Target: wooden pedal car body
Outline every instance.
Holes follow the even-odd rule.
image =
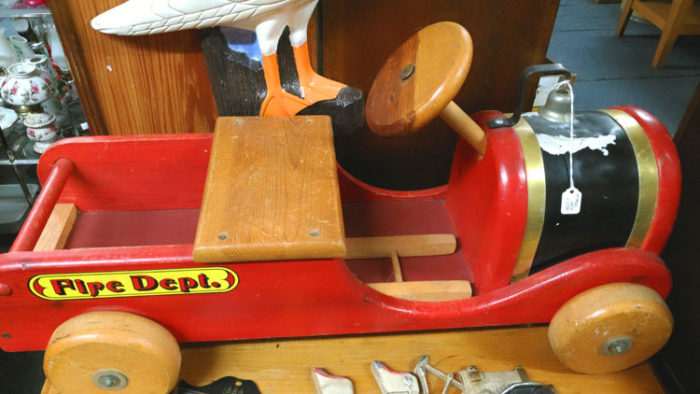
[[[390,261],[348,260],[342,258],[202,264],[193,262],[193,245],[212,142],[212,134],[77,138],[58,142],[42,156],[37,170],[44,189],[10,252],[0,256],[0,347],[6,351],[44,350],[54,329],[72,316],[95,311],[120,311],[145,316],[164,326],[180,342],[195,342],[493,326],[549,322],[557,310],[572,297],[594,287],[614,282],[632,282],[647,286],[665,298],[670,289],[671,275],[658,256],[670,232],[679,200],[680,171],[674,145],[664,127],[645,111],[631,107],[619,108],[644,129],[653,152],[659,185],[643,235],[624,244],[584,252],[511,282],[523,258],[531,260],[538,241],[530,238],[533,199],[528,197],[527,151],[513,128],[487,129],[486,120],[504,115],[494,111],[478,113],[474,118],[488,133],[488,149],[481,160],[463,140],[458,143],[449,184],[434,189],[402,192],[380,189],[362,183],[339,168],[338,173],[346,236],[362,236],[455,233],[460,247],[451,255],[402,259],[405,281],[463,280],[473,283],[473,297],[443,302],[421,302],[395,298],[373,290],[364,283],[393,281]],[[74,203],[80,213],[62,250],[34,251],[37,241],[56,203]]]

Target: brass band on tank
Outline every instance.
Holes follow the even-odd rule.
[[[537,249],[539,245],[544,223],[546,196],[546,186],[544,164],[539,144],[532,128],[522,117],[517,124],[513,127],[520,141],[525,163],[527,182],[527,219],[524,237],[511,280],[513,282],[527,277],[533,262]]]
[[[633,147],[638,169],[639,182],[638,204],[634,223],[627,242],[626,247],[641,247],[651,225],[656,209],[659,187],[659,178],[656,160],[650,141],[640,124],[630,115],[622,110],[609,109],[601,110],[615,120],[626,132]]]

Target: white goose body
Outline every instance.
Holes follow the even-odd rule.
[[[267,91],[259,115],[293,115],[319,101],[334,99],[345,85],[325,78],[317,74],[311,66],[307,42],[307,25],[318,0],[129,0],[97,16],[92,21],[92,27],[102,33],[122,35],[144,35],[217,26],[226,26],[251,30],[255,31],[262,56],[262,62]],[[287,26],[291,29],[289,37],[292,46],[301,93],[301,98],[287,92],[281,86],[276,53],[280,37]]]
[[[306,42],[306,32],[308,21],[318,0],[130,0],[95,17],[91,23],[93,28],[106,34],[127,35],[145,35],[192,29],[198,29],[216,26],[226,26],[254,30],[258,36],[258,41],[263,55],[270,55],[276,52],[278,40],[285,27],[290,26],[290,40],[295,48]]]

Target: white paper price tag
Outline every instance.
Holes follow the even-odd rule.
[[[567,189],[562,193],[561,206],[561,213],[565,215],[574,215],[580,213],[581,207],[582,193],[576,188],[572,186]]]

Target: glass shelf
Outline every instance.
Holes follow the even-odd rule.
[[[12,164],[16,166],[28,166],[37,165],[39,160],[40,159],[37,158],[33,159],[16,159]],[[0,153],[0,166],[8,166],[11,164],[4,153]]]
[[[28,189],[30,194],[35,198],[41,187],[38,182],[36,170],[40,154],[34,151],[34,141],[28,138],[22,114],[17,119],[2,132],[5,136],[9,147],[0,145],[0,236],[17,233],[30,208],[23,189]],[[57,40],[51,13],[48,8],[13,8],[10,4],[16,1],[0,0],[0,33],[7,37],[18,34],[29,40],[30,45],[28,49],[39,54],[49,55],[51,47],[64,61],[63,52],[60,48],[60,42],[55,45],[50,45],[51,40]],[[55,125],[59,133],[59,139],[83,135],[89,132],[81,127],[86,121],[68,66],[63,67],[58,61],[52,67],[56,71],[60,71],[56,79],[58,94],[42,104],[42,108],[32,108],[32,111],[42,111],[56,115]],[[16,159],[12,162],[8,159],[6,147]],[[16,53],[20,57],[25,58],[29,55]]]
[[[4,17],[13,18],[28,18],[33,17],[46,16],[51,15],[50,9],[44,8],[27,8],[23,9],[5,8],[0,8],[0,18]]]

